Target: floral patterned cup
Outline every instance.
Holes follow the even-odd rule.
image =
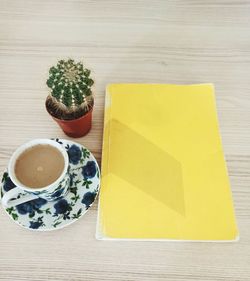
[[[55,141],[48,139],[35,139],[24,144],[17,149],[12,156],[9,163],[8,168],[9,175],[12,181],[16,186],[16,187],[8,191],[2,198],[2,202],[4,206],[10,207],[18,205],[38,198],[42,198],[48,201],[54,200],[65,195],[68,189],[70,179],[68,172],[69,162],[68,155],[66,151],[60,144]],[[50,145],[54,147],[60,151],[64,159],[64,168],[62,173],[58,179],[51,184],[45,187],[39,188],[30,188],[26,186],[19,182],[15,175],[14,170],[15,165],[16,161],[21,154],[26,150],[30,148],[39,144],[46,145]]]

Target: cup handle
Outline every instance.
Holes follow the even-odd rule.
[[[20,189],[17,187],[15,187],[4,194],[2,198],[2,204],[6,207],[11,207],[27,202],[38,198],[38,196],[31,194],[23,194],[22,197],[14,200],[10,200],[13,198],[14,198],[20,194]]]

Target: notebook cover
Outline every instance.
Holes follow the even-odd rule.
[[[151,240],[232,241],[238,239],[238,233],[233,206],[228,175],[223,153],[219,132],[213,85],[209,84],[193,85],[135,84],[110,84],[106,90],[106,95],[104,127],[101,188],[99,202],[97,229],[96,235],[97,239],[142,239]]]

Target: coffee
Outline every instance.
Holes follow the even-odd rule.
[[[26,150],[20,155],[16,161],[15,166],[15,174],[17,179],[24,185],[30,188],[39,188],[44,187],[49,185],[58,179],[62,173],[65,165],[63,156],[61,152],[56,148],[50,145],[39,144],[32,147]]]

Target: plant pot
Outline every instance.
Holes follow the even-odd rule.
[[[65,120],[59,119],[50,114],[51,113],[47,110],[48,112],[51,116],[58,124],[64,132],[64,133],[70,137],[77,138],[81,137],[85,135],[90,131],[92,124],[92,114],[93,108],[91,108],[91,110],[87,113],[81,117],[76,119],[70,120]]]

